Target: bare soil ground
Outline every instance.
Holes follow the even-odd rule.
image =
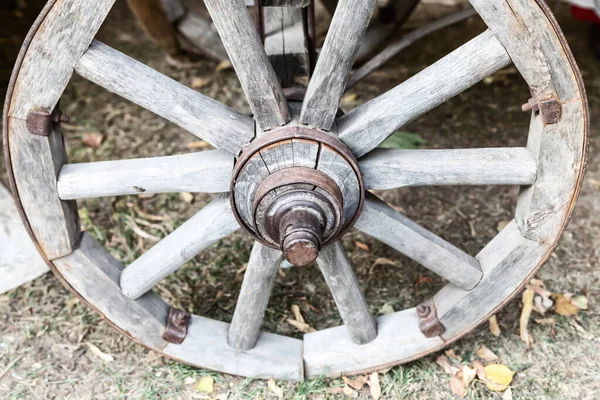
[[[276,392],[263,381],[245,379],[187,367],[161,357],[120,335],[86,306],[78,302],[51,274],[0,297],[0,398],[101,399],[180,399],[195,398],[244,399],[277,398]],[[452,347],[463,362],[469,362],[480,343],[493,350],[517,373],[511,387],[514,399],[595,399],[600,389],[600,316],[598,310],[600,271],[600,176],[599,133],[595,112],[600,106],[600,62],[592,57],[585,43],[587,24],[573,21],[563,5],[555,8],[584,76],[592,111],[592,131],[588,170],[577,209],[562,242],[538,276],[552,292],[589,293],[590,309],[575,318],[555,316],[556,325],[531,325],[535,343],[529,350],[519,339],[520,300],[511,301],[497,317],[503,333],[495,338],[484,325]],[[185,153],[195,139],[178,127],[76,76],[66,91],[61,105],[73,122],[64,128],[71,162],[77,162]],[[419,134],[427,141],[424,148],[446,148],[525,145],[529,117],[519,109],[530,93],[515,70],[509,67],[402,129]],[[497,233],[498,225],[510,219],[514,212],[516,190],[508,187],[441,188],[414,188],[384,192],[382,196],[417,222],[471,254],[475,254]],[[127,264],[203,206],[211,196],[164,195],[87,200],[79,203],[84,228]],[[155,289],[170,303],[194,313],[226,321],[230,321],[252,240],[241,232],[212,246]],[[374,315],[413,306],[434,293],[445,283],[438,277],[372,239],[353,231],[344,242]],[[243,111],[249,111],[239,84],[232,70],[216,71],[215,63],[204,61],[185,68],[171,68],[134,22],[124,2],[118,2],[100,32],[99,39],[178,80]],[[340,324],[340,318],[322,277],[315,268],[281,270],[266,316],[264,330],[287,335],[302,336],[286,319],[292,317],[291,305],[298,305],[307,322],[317,330]],[[481,21],[474,19],[436,34],[414,45],[357,87],[341,106],[347,110],[395,86],[485,29]],[[446,374],[434,362],[436,355],[380,373],[383,398],[438,399],[453,398]],[[42,2],[30,0],[28,7],[18,12],[1,8],[0,19],[5,28],[0,39],[0,83],[5,86],[17,49]],[[285,399],[341,398],[342,379],[318,379],[299,384],[277,382]],[[408,25],[416,26],[450,9],[432,9],[430,5],[419,9]],[[195,390],[196,381],[205,375],[215,378],[215,393],[208,395]],[[501,398],[476,382],[468,393],[468,399]],[[105,139],[98,149],[82,145],[82,138],[90,133],[101,133]],[[107,363],[94,354],[88,344],[93,344],[115,360]],[[374,265],[379,258],[391,259],[395,265]],[[369,399],[367,387],[353,395]]]

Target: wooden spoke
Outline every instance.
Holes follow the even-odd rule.
[[[95,40],[75,67],[76,72],[83,77],[147,109],[185,129],[219,149],[235,154],[254,137],[254,124],[251,118],[240,113],[171,79],[143,64]]]
[[[362,214],[354,227],[388,245],[449,281],[462,289],[469,290],[476,286],[482,277],[481,269],[478,261],[449,243],[425,229],[390,207],[371,194],[366,200]]]
[[[234,158],[229,154],[218,150],[181,155],[139,159],[96,162],[64,165],[60,172],[57,185],[59,197],[64,200],[108,196],[115,196],[146,193],[193,192],[217,193],[229,192]]]
[[[377,337],[377,326],[375,320],[369,310],[368,305],[357,280],[342,244],[339,241],[321,250],[317,262],[320,269],[329,287],[341,316],[348,330],[349,335],[354,343],[361,344],[369,343]]]
[[[175,271],[200,252],[212,244],[237,230],[239,226],[232,212],[230,202],[227,195],[220,195],[186,222],[132,263],[122,272],[120,281],[123,294],[132,299],[136,299],[143,295],[164,278]]]
[[[268,59],[261,41],[243,0],[205,0],[205,4],[217,29],[240,81],[256,120],[264,131],[287,123],[290,119],[287,104],[278,79]]]
[[[307,90],[301,113],[301,121],[309,126],[330,130],[338,109],[340,99],[344,91],[346,83],[356,55],[376,4],[376,0],[339,0],[328,33]]]
[[[472,86],[493,73],[509,64],[511,60],[504,48],[490,31],[486,31],[411,78],[382,95],[352,110],[338,120],[338,132],[341,140],[345,142],[358,158],[376,147],[384,140],[402,126]]]
[[[536,178],[536,162],[531,151],[526,148],[484,148],[480,149],[435,150],[412,150],[376,149],[360,160],[360,166],[365,184],[366,190],[382,190],[410,186],[437,185],[530,185],[534,183]]]
[[[243,351],[253,349],[258,338],[264,314],[268,304],[272,289],[282,257],[281,251],[272,249],[255,241],[250,257],[231,324],[229,331],[228,341],[233,348]]]

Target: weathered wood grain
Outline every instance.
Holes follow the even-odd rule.
[[[364,35],[376,4],[376,0],[339,0],[329,30],[308,87],[303,103],[301,115],[301,121],[308,125],[327,130],[331,128],[338,109],[340,99],[344,91],[347,80],[362,39]]]
[[[482,275],[481,269],[477,260],[409,219],[387,205],[373,195],[368,195],[361,215],[355,226],[359,230],[379,240],[463,289],[469,290],[476,286],[480,280]]]
[[[256,120],[264,131],[287,123],[290,119],[286,100],[284,96],[278,79],[269,61],[253,22],[242,0],[205,0],[205,4],[217,29],[240,81]]]
[[[303,348],[303,341],[269,333],[261,333],[254,348],[247,351],[237,351],[227,343],[229,324],[198,316],[192,316],[188,330],[188,334],[182,345],[170,344],[164,349],[164,353],[169,356],[199,367],[211,369],[226,373],[248,377],[264,379],[272,378],[281,380],[302,381],[304,377],[302,352]]]
[[[235,155],[254,137],[254,124],[251,118],[240,113],[171,79],[147,66],[95,40],[75,67],[77,74],[147,109],[185,129],[219,149],[227,151]]]
[[[70,254],[80,240],[80,228],[76,202],[61,201],[58,194],[56,184],[58,175],[61,168],[67,161],[62,135],[60,128],[56,128],[47,138],[29,133],[25,121],[17,118],[8,118],[10,158],[16,185],[19,200],[27,216],[28,221],[36,240],[46,257],[50,260]]]
[[[536,162],[531,151],[526,148],[481,148],[476,149],[426,150],[376,149],[361,159],[359,163],[365,184],[366,190],[383,190],[409,186],[440,185],[532,185],[536,179]]]
[[[573,207],[580,177],[584,170],[586,117],[582,101],[574,101],[563,105],[561,119],[557,124],[544,125],[539,115],[533,115],[528,140],[528,147],[532,152],[538,163],[538,176],[534,185],[522,188],[517,203],[515,218],[524,236],[550,245],[556,242]]]
[[[445,344],[440,337],[426,338],[419,329],[419,321],[415,309],[411,308],[391,314],[378,317],[377,322],[378,335],[371,343],[359,345],[352,341],[347,331],[343,326],[327,329],[304,335],[304,357],[306,378],[331,377],[337,377],[341,375],[356,374],[389,367],[416,358],[420,355],[441,347]]]
[[[338,120],[338,133],[342,141],[351,149],[355,156],[360,157],[376,147],[389,136],[405,124],[438,106],[450,98],[462,92],[510,63],[510,58],[504,48],[490,31],[486,31],[411,78],[382,95],[352,110]]]
[[[164,278],[175,271],[207,247],[237,230],[239,226],[232,212],[228,196],[219,194],[215,199],[182,225],[128,266],[121,275],[120,283],[123,294],[132,299],[136,299],[143,295]]]
[[[271,294],[273,286],[282,258],[281,251],[269,248],[255,241],[253,246],[247,268],[245,273],[237,303],[229,329],[228,342],[232,347],[241,351],[246,351],[251,349],[256,345],[263,319]]]
[[[357,344],[365,344],[374,340],[377,335],[377,325],[370,311],[367,303],[353,270],[342,243],[339,241],[321,250],[317,259],[317,263],[324,277],[331,292],[339,312],[343,320],[352,341]]]
[[[211,59],[218,61],[228,60],[228,55],[215,27],[210,21],[192,11],[188,11],[185,15],[177,24],[176,28],[180,36],[180,44],[182,48],[192,52],[199,51]]]
[[[310,0],[262,0],[261,3],[263,7],[289,7],[300,8],[308,6],[310,4]]]
[[[92,2],[75,0],[62,0],[55,3],[49,11],[42,24],[34,35],[20,67],[8,112],[9,116],[26,119],[28,113],[33,110],[50,112],[58,102],[62,93],[73,73],[73,67],[89,45],[112,6],[115,0],[100,0]]]
[[[125,160],[107,161],[64,165],[60,172],[57,185],[59,197],[64,200],[108,196],[114,196],[145,193],[193,192],[220,193],[229,191],[234,160],[230,154],[216,150],[188,154],[162,157]]]
[[[0,293],[1,294],[17,288],[22,285],[37,278],[50,270],[49,268],[38,252],[25,229],[21,220],[13,198],[8,190],[0,184]]]
[[[278,77],[282,87],[290,87],[294,86],[297,77],[303,77],[308,75],[310,70],[310,65],[308,47],[303,24],[302,11],[300,8],[290,8],[268,7],[264,9],[264,19],[273,23],[279,22],[280,28],[265,38],[264,46],[265,50]],[[292,19],[292,24],[289,26],[285,26],[287,19]]]
[[[445,332],[441,336],[445,341],[452,338],[489,318],[491,314],[516,292],[532,275],[543,258],[550,251],[550,247],[538,242],[527,239],[522,236],[515,221],[511,221],[477,256],[479,262],[483,271],[483,277],[478,285],[470,291],[462,290],[450,284],[437,293],[434,298],[438,317],[445,328]]]
[[[120,262],[115,259],[98,243],[89,235],[84,233],[79,247],[71,255],[52,261],[60,274],[74,291],[93,306],[104,317],[136,340],[159,351],[163,349],[167,344],[161,336],[165,328],[168,310],[168,305],[159,297],[153,293],[149,293],[136,300],[129,299],[122,295],[119,285],[119,277],[124,267]]]

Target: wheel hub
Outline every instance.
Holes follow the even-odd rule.
[[[333,134],[302,127],[288,127],[272,131],[262,136],[245,149],[235,165],[232,182],[232,207],[239,222],[257,240],[270,247],[281,249],[286,259],[293,265],[303,266],[315,261],[321,248],[342,236],[354,223],[360,212],[364,196],[363,184],[357,162],[344,144]]]

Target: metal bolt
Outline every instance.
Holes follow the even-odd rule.
[[[305,231],[301,231],[299,232],[294,232],[286,237],[283,243],[283,252],[287,261],[296,266],[305,266],[310,264],[316,260],[319,250],[319,243],[317,237],[309,232]]]
[[[522,111],[525,112],[529,112],[533,111],[535,112],[539,111],[539,103],[532,98],[530,98],[527,103],[526,103],[521,106]]]
[[[67,123],[71,120],[70,119],[67,115],[63,114],[60,110],[57,110],[54,115],[53,118],[53,122],[58,123]]]

